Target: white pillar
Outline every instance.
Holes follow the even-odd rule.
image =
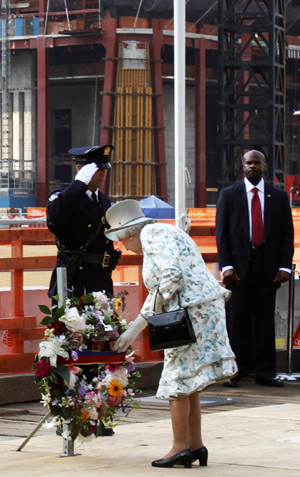
[[[18,161],[20,158],[19,142],[20,126],[20,121],[19,100],[19,92],[17,91],[18,92],[13,92],[13,100],[12,109],[13,113],[12,122],[13,125],[12,130],[12,159],[14,159],[14,161]]]
[[[185,16],[185,1],[181,0],[174,0],[174,89],[174,118],[175,128],[174,132],[175,166],[175,223],[177,227],[184,229],[184,220],[186,209],[185,171]]]

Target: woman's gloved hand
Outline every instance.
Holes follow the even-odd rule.
[[[147,324],[147,320],[140,315],[138,315],[136,319],[132,322],[131,323],[126,331],[120,335],[115,344],[113,350],[117,352],[123,352],[127,350],[127,349],[143,329],[146,328]]]
[[[94,163],[90,163],[82,167],[77,173],[75,177],[75,180],[78,180],[86,184],[87,185],[89,184],[92,178],[97,171],[98,170],[98,166]]]

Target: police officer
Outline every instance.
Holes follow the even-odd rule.
[[[68,288],[74,296],[82,296],[84,292],[103,291],[113,295],[113,285],[111,277],[111,273],[117,262],[120,252],[114,250],[113,243],[105,238],[103,231],[105,223],[105,212],[111,205],[108,197],[99,190],[104,184],[108,169],[112,168],[110,161],[113,146],[88,146],[80,148],[72,148],[68,152],[73,158],[76,164],[77,173],[74,180],[64,189],[53,191],[49,197],[47,207],[47,225],[56,238],[58,250],[57,262],[52,274],[48,295],[52,299],[57,293],[56,267],[67,266]]]
[[[57,262],[51,278],[48,296],[52,299],[57,293],[57,286],[56,267],[66,266],[67,270],[68,289],[74,296],[79,297],[86,293],[94,291],[104,291],[109,295],[113,295],[113,286],[111,274],[120,257],[120,251],[114,250],[113,243],[104,236],[105,219],[105,212],[111,205],[109,198],[99,190],[105,183],[107,172],[111,167],[111,153],[114,146],[107,145],[103,146],[87,146],[80,148],[72,148],[68,152],[73,158],[76,164],[77,173],[74,180],[64,189],[53,191],[48,199],[47,208],[47,225],[56,238],[58,250]],[[91,378],[97,374],[97,367],[82,366],[87,377]],[[105,427],[104,435],[109,436],[114,434],[113,429]]]

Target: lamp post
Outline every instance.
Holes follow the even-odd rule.
[[[174,139],[175,161],[175,223],[177,227],[184,229],[186,206],[185,175],[185,19],[186,15],[185,10],[185,1],[179,0],[174,0],[173,6],[174,12]]]

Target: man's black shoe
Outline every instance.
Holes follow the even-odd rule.
[[[236,388],[238,386],[237,381],[235,378],[231,378],[233,379],[229,379],[229,381],[225,382],[223,385],[223,386],[231,388]]]
[[[284,385],[284,383],[280,378],[276,377],[271,378],[263,377],[256,377],[256,384],[259,385],[263,385],[275,387],[283,387]]]

